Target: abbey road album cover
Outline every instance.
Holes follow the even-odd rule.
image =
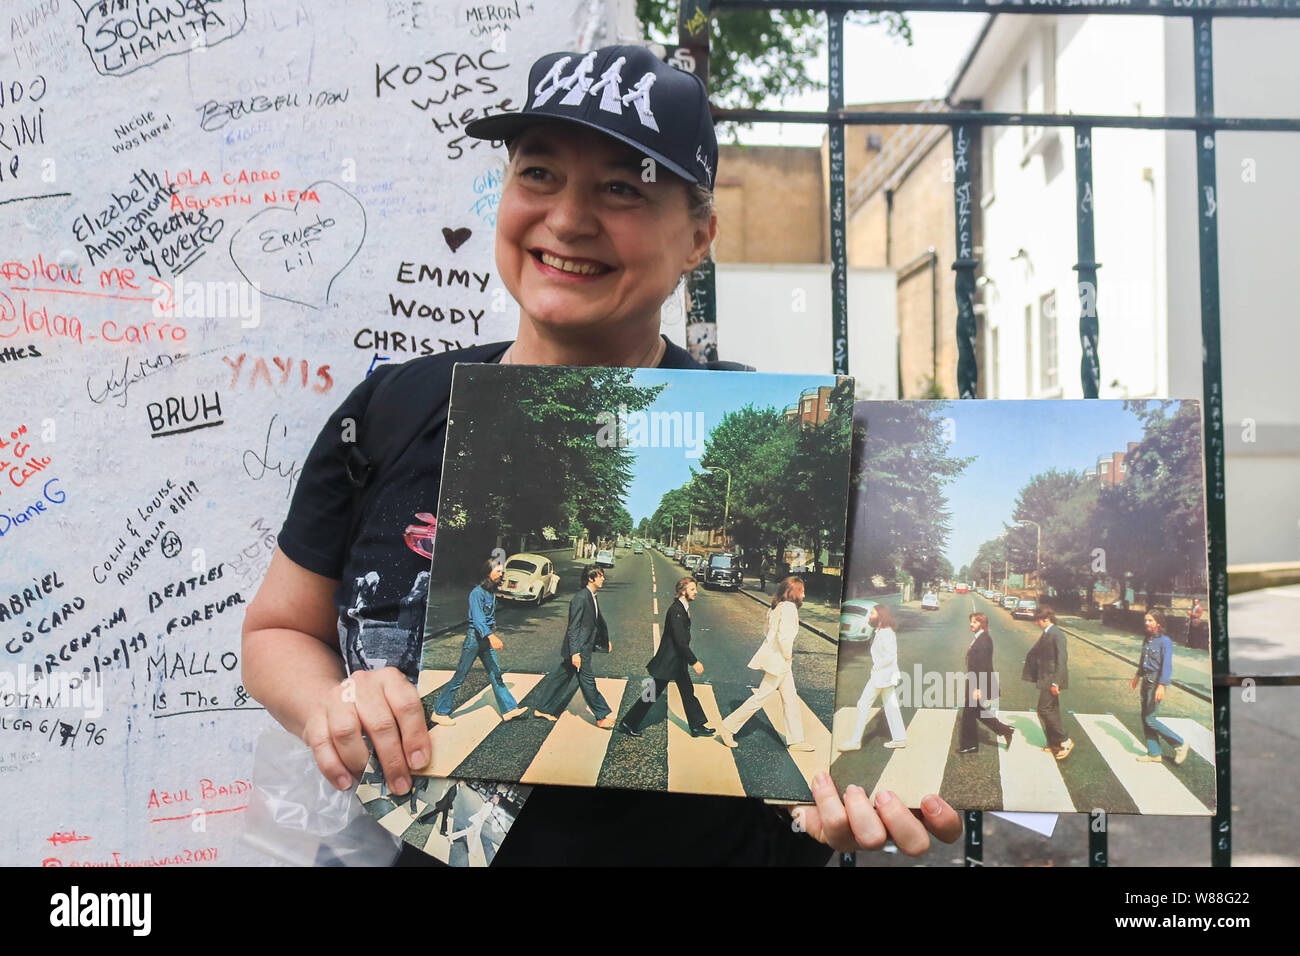
[[[521,784],[439,779],[427,776],[416,776],[410,791],[400,796],[390,795],[377,761],[373,755],[357,787],[357,797],[367,812],[387,830],[407,843],[451,866],[481,867],[490,865],[528,795],[530,788]]]
[[[432,756],[424,771],[430,777],[810,800],[810,778],[828,766],[851,437],[852,379],[826,376],[641,369],[459,365],[455,370],[431,571],[419,691],[428,714]]]
[[[1186,815],[1209,815],[1216,809],[1201,410],[1195,400],[975,401],[956,402],[869,402],[856,405],[848,564],[843,595],[831,773],[839,788],[891,789],[913,807],[931,791],[962,809]]]

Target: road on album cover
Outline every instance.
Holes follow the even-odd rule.
[[[477,663],[456,697],[456,727],[435,729],[435,772],[503,778],[506,769],[522,780],[743,794],[786,794],[792,799],[809,797],[808,780],[827,759],[834,692],[836,645],[805,628],[796,640],[793,668],[804,713],[805,736],[822,752],[796,755],[786,750],[782,715],[775,699],[740,732],[738,750],[731,751],[717,738],[690,738],[675,686],[649,710],[641,739],[593,728],[580,693],[555,726],[529,717],[499,727],[486,677]],[[677,581],[690,572],[652,549],[639,556],[621,548],[596,599],[611,633],[612,652],[595,654],[593,666],[600,690],[620,718],[645,690],[646,664],[654,654]],[[763,675],[745,666],[762,642],[767,605],[745,594],[701,587],[692,608],[692,650],[705,666],[703,675],[691,675],[712,726],[746,700]],[[582,562],[560,552],[550,554],[562,579],[559,594],[539,608],[498,600],[498,633],[506,646],[497,653],[508,684],[521,703],[531,704],[525,695],[559,662],[569,603],[578,586]],[[454,670],[465,636],[461,630],[427,643],[420,693],[427,696],[443,684]]]
[[[943,796],[955,806],[1076,812],[1104,806],[1117,813],[1204,813],[1214,796],[1213,745],[1207,703],[1178,688],[1169,686],[1158,717],[1193,745],[1186,763],[1140,764],[1136,758],[1145,752],[1138,691],[1129,688],[1135,667],[1077,638],[1068,637],[1069,687],[1061,694],[1064,728],[1076,745],[1064,762],[1040,751],[1046,740],[1035,712],[1037,686],[1020,679],[1026,654],[1042,632],[1032,620],[1017,619],[979,594],[941,593],[939,611],[922,611],[914,604],[896,608],[899,668],[915,685],[918,665],[922,676],[964,671],[964,655],[971,639],[967,615],[976,611],[987,614],[1001,690],[999,717],[1017,730],[1010,752],[982,726],[978,753],[958,756],[958,712],[950,700],[934,701],[916,697],[901,702],[910,744],[904,751],[884,750],[889,735],[882,713],[874,714],[861,750],[833,754],[832,774],[841,786],[856,781],[870,792],[882,784],[912,802],[941,785]],[[845,642],[840,661],[841,701],[833,722],[837,743],[852,732],[853,707],[871,669],[867,642]]]

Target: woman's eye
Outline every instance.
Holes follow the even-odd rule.
[[[543,180],[548,174],[547,170],[541,167],[529,167],[522,170],[520,174],[522,178],[537,181]]]
[[[622,181],[614,181],[609,184],[609,188],[615,195],[632,198],[641,196],[640,192],[632,184]]]

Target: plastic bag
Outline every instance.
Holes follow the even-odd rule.
[[[311,750],[303,742],[276,725],[261,733],[254,753],[253,786],[245,816],[243,841],[281,862],[301,866],[391,866],[402,846],[402,840],[387,831],[367,814],[356,796],[356,787],[346,792],[335,789],[318,770]]]

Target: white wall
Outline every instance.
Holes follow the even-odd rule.
[[[1294,223],[1300,220],[1300,194],[1290,182],[1300,163],[1300,134],[1232,132],[1217,135],[1220,319],[1229,479],[1227,484],[1229,560],[1233,563],[1300,559],[1300,454],[1300,380],[1293,372],[1294,356],[1300,353],[1300,325],[1294,321]],[[1101,397],[1202,397],[1198,209],[1194,133],[1096,129],[1093,147]],[[995,130],[995,193],[984,212],[983,273],[994,281],[985,290],[989,330],[999,328],[999,398],[1079,396],[1078,304],[1075,294],[1074,162],[1069,130],[1058,132],[1060,152],[1023,160],[1019,129]],[[1193,115],[1191,23],[1186,18],[1057,17],[1057,108],[1059,112],[1161,115]],[[1215,21],[1215,108],[1218,115],[1297,116],[1295,90],[1300,87],[1300,24],[1292,20],[1227,19]],[[1039,32],[1050,17],[1025,17],[995,26],[984,64],[971,71],[979,88],[962,88],[961,96],[981,96],[986,110],[1020,111],[1019,64],[1030,63],[1030,110],[1043,108]],[[1044,391],[1025,379],[1024,307],[1053,287],[1057,291],[1060,391]],[[1033,268],[1010,259],[1023,247]]]
[[[493,201],[505,151],[457,140],[461,113],[523,96],[530,62],[544,52],[609,41],[611,11],[630,2],[579,0],[520,5],[517,19],[485,21],[463,0],[358,5],[336,0],[212,0],[204,6],[215,18],[199,45],[191,27],[151,45],[103,42],[109,27],[97,5],[66,0],[14,0],[5,6],[0,229],[7,265],[0,276],[0,515],[0,807],[0,864],[21,865],[170,861],[192,864],[185,851],[215,850],[217,865],[266,861],[238,842],[255,739],[272,720],[240,688],[240,630],[244,609],[260,584],[300,466],[324,421],[377,360],[403,360],[424,350],[375,344],[373,330],[428,340],[430,351],[512,337],[518,313],[494,310]],[[257,316],[180,313],[158,319],[151,275],[175,284],[258,282]],[[69,707],[35,706],[30,667],[63,649],[57,673],[79,674],[98,659],[103,677],[103,714],[85,699]],[[199,396],[220,407],[199,431],[158,435],[149,406]],[[204,208],[206,219],[176,231],[169,206],[232,195],[249,201]],[[143,213],[143,251],[88,248]],[[201,257],[183,267],[168,251],[196,230]],[[140,37],[129,22],[177,5],[139,0],[119,35]],[[186,181],[174,199],[133,181],[151,176]],[[429,307],[425,317],[393,314],[389,294]],[[175,583],[198,577],[202,567],[221,575],[179,597]],[[451,268],[483,275],[484,287],[450,283]],[[452,319],[452,309],[483,311],[480,326]],[[275,173],[272,181],[242,185],[240,170]],[[453,250],[443,228],[470,233]],[[31,261],[65,267],[34,277]],[[441,270],[438,281],[418,275],[420,263]],[[377,88],[376,69],[396,86]],[[232,102],[252,110],[234,119]]]
[[[1300,327],[1295,320],[1294,274],[1300,194],[1294,187],[1295,170],[1300,167],[1300,134],[1221,132],[1216,135],[1216,161],[1220,313],[1225,432],[1227,459],[1226,482],[1229,562],[1300,561],[1300,380],[1294,372],[1295,355],[1300,354]],[[1217,19],[1213,27],[1215,113],[1222,116],[1299,116],[1295,90],[1300,89],[1300,23],[1292,19]],[[1168,134],[1169,198],[1168,217],[1171,395],[1201,397],[1199,252],[1194,133]],[[1172,113],[1194,113],[1192,38],[1190,22],[1172,19],[1166,27],[1167,81]]]
[[[993,282],[984,288],[989,330],[999,329],[999,398],[1081,397],[1077,283],[1076,195],[1073,130],[1066,128],[1045,131],[1049,147],[1027,158],[1020,128],[994,128],[994,191],[984,210],[982,272]],[[1096,258],[1102,265],[1098,274],[1099,355],[1103,398],[1154,394],[1158,386],[1159,344],[1158,305],[1151,296],[1164,267],[1153,235],[1160,194],[1142,178],[1147,167],[1156,183],[1162,178],[1160,133],[1100,130],[1092,135]],[[1056,112],[1115,113],[1161,112],[1161,64],[1150,53],[1159,25],[1145,18],[1023,17],[1017,32],[980,95],[986,110],[1014,112],[1021,110],[1020,64],[1029,64],[1030,111],[1044,110],[1042,39],[1049,24],[1056,24]],[[1041,295],[1056,290],[1058,367],[1057,388],[1041,388],[1038,312]],[[1025,306],[1034,313],[1032,381],[1026,379]],[[1124,19],[1123,30],[1113,28],[1116,19]],[[1026,256],[1012,261],[1022,248]]]
[[[763,372],[798,373],[830,373],[833,369],[830,268],[829,264],[758,265],[752,264],[721,264],[717,266],[718,350],[721,359],[744,362]],[[858,398],[897,398],[897,323],[896,278],[892,269],[849,268],[848,277],[849,340],[848,345],[849,372],[855,377]]]

